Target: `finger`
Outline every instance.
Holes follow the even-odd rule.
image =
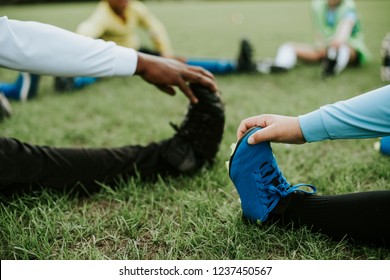
[[[205,87],[209,89],[213,92],[215,93],[218,92],[218,88],[216,82],[213,80],[207,77],[202,77],[202,78],[199,83],[200,84]]]
[[[211,79],[214,80],[215,78],[213,74],[207,70],[201,67],[195,66],[190,66],[189,68],[194,71],[199,73],[205,76],[206,76]]]
[[[241,138],[245,133],[247,130],[253,127],[259,126],[260,120],[259,121],[259,116],[256,116],[252,117],[242,120],[237,130],[236,136],[237,134],[237,140]]]
[[[216,83],[214,79],[202,74],[195,71],[186,71],[181,75],[183,79],[191,83],[194,83],[199,84],[209,89],[213,92],[217,92],[218,91]]]
[[[181,91],[185,94],[192,104],[194,104],[198,103],[198,100],[190,88],[184,80],[180,80],[178,83],[178,86]]]
[[[155,86],[160,89],[162,91],[168,94],[169,95],[174,96],[176,92],[175,91],[173,87],[170,86],[160,85]]]
[[[269,126],[257,131],[251,135],[248,139],[248,144],[254,145],[262,142],[275,140],[272,131],[272,126]]]

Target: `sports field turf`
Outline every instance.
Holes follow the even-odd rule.
[[[227,174],[225,163],[230,154],[229,146],[235,140],[235,131],[242,118],[263,113],[294,115],[304,114],[325,104],[348,98],[385,85],[380,79],[380,43],[390,26],[390,1],[364,0],[357,2],[367,43],[372,53],[372,62],[364,68],[349,69],[336,78],[324,81],[319,78],[319,67],[314,65],[300,65],[290,73],[278,75],[238,75],[216,76],[226,107],[226,126],[223,140],[215,165],[190,178],[162,179],[155,183],[144,183],[136,178],[114,189],[104,188],[88,197],[75,197],[68,194],[44,190],[36,193],[1,199],[0,216],[0,259],[307,259],[390,259],[390,250],[382,248],[373,248],[346,242],[335,242],[320,234],[313,234],[305,229],[296,230],[284,229],[272,225],[258,226],[243,223],[238,195]],[[38,98],[25,103],[13,102],[14,116],[0,125],[1,135],[40,145],[105,147],[132,144],[145,144],[163,139],[174,134],[168,122],[180,123],[186,111],[187,99],[179,91],[176,97],[168,97],[138,77],[106,79],[81,91],[68,94],[59,94],[54,91],[52,77],[45,76],[42,80]],[[272,57],[280,44],[287,41],[312,42],[313,32],[310,22],[308,1],[256,1],[180,2],[161,1],[146,3],[166,26],[176,53],[182,56],[235,58],[241,38],[247,37],[254,46],[256,59]],[[382,156],[372,149],[375,139],[361,140],[328,141],[297,146],[274,144],[273,150],[283,173],[290,183],[306,182],[317,186],[320,194],[335,194],[383,189],[390,189],[390,158]],[[0,15],[23,20],[35,20],[56,25],[71,30],[93,10],[94,3],[0,6]],[[12,82],[18,72],[0,69],[0,80]]]

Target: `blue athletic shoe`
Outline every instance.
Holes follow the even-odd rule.
[[[28,99],[34,98],[37,94],[39,84],[40,76],[35,74],[31,74],[26,72],[21,72],[15,82],[10,84],[6,83],[0,83],[0,90],[7,98],[15,100],[24,101]]]
[[[270,213],[277,205],[281,198],[286,196],[294,192],[302,192],[312,194],[316,193],[316,188],[312,185],[304,184],[300,184],[292,186],[284,177],[278,167],[276,160],[274,156],[269,141],[254,145],[248,145],[247,140],[250,136],[261,128],[256,127],[247,131],[237,144],[235,150],[230,159],[229,166],[229,175],[237,190],[240,196],[243,213],[246,218],[253,222],[261,221],[265,223]],[[304,190],[306,186],[310,190]]]
[[[93,77],[55,77],[54,82],[54,87],[57,92],[61,93],[68,92],[76,90],[81,89],[86,86],[91,85],[97,82],[99,78]]]

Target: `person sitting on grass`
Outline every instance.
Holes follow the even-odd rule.
[[[132,49],[118,46],[112,42],[107,42],[90,38],[49,25],[36,22],[26,22],[0,17],[0,46],[0,67],[44,75],[60,75],[64,76],[85,75],[100,77],[111,76],[127,76],[138,75],[167,94],[174,95],[176,86],[187,96],[190,101],[188,112],[184,120],[172,137],[146,146],[134,145],[115,148],[62,148],[32,145],[10,137],[0,137],[0,192],[15,191],[34,185],[63,189],[76,186],[76,190],[81,190],[81,185],[88,189],[104,184],[113,184],[119,180],[135,176],[152,180],[159,175],[169,175],[192,174],[207,164],[212,164],[218,150],[224,128],[225,114],[214,76],[203,68],[188,66],[176,60],[143,54]],[[91,52],[97,57],[90,57]]]
[[[230,159],[229,167],[229,175],[240,196],[243,215],[252,222],[277,223],[288,228],[291,224],[296,227],[306,226],[311,230],[323,233],[336,240],[345,238],[369,244],[384,246],[390,246],[390,192],[385,185],[383,190],[335,195],[314,195],[317,187],[307,184],[291,185],[282,174],[271,149],[270,142],[297,144],[327,140],[367,138],[373,138],[390,135],[390,86],[386,86],[347,100],[324,106],[317,110],[298,117],[265,114],[251,117],[242,120],[237,130],[237,136],[238,142]]]
[[[274,61],[260,64],[258,66],[261,71],[267,73],[282,69],[288,70],[294,68],[299,60],[311,63],[322,63],[322,69],[321,76],[325,78],[336,75],[345,69],[349,65],[359,66],[368,63],[370,56],[370,52],[365,44],[361,26],[356,9],[356,6],[353,0],[312,0],[312,12],[313,24],[317,34],[317,41],[315,47],[310,45],[299,43],[285,43],[279,47]]]

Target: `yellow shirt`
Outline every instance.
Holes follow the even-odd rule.
[[[80,24],[75,32],[93,38],[100,38],[107,41],[112,41],[122,46],[138,50],[140,47],[140,39],[136,32],[137,27],[143,28],[148,32],[153,43],[156,51],[160,52],[162,56],[171,56],[173,53],[169,39],[166,30],[162,24],[148,9],[143,3],[134,0],[129,2],[128,6],[125,12],[126,22],[114,12],[106,1],[101,1],[89,18]]]

